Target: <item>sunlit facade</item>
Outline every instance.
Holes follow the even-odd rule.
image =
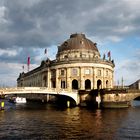
[[[114,61],[105,58],[101,58],[100,54],[97,47],[97,44],[93,42],[86,38],[87,37],[83,34],[79,34],[75,33],[77,34],[72,34],[69,39],[65,41],[59,46],[58,45],[58,49],[55,60],[49,60],[49,59],[42,61],[40,66],[33,70],[26,73],[21,73],[18,78],[17,81],[17,86],[22,87],[43,87],[54,88],[59,91],[59,90],[64,89],[69,91],[74,90],[87,90],[101,88],[113,88],[114,72]]]

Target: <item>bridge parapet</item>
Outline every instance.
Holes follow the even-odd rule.
[[[38,91],[42,92],[46,92],[44,93],[49,92],[53,92],[58,94],[62,92],[71,93],[77,93],[77,89],[76,91],[71,90],[71,91],[64,89],[49,88],[45,87],[14,87],[10,88],[0,88],[0,94],[8,93],[12,92],[10,93],[15,92],[26,92],[30,91],[35,92],[40,92]]]
[[[101,93],[106,94],[120,94],[123,93],[121,94],[132,93],[140,93],[140,90],[134,89],[103,89],[102,88]]]
[[[0,95],[14,95],[14,94],[18,95],[20,94],[21,96],[29,93],[30,94],[32,93],[33,95],[38,94],[46,95],[44,94],[56,95],[54,94],[68,96],[74,99],[77,105],[78,103],[79,105],[79,96],[77,91],[70,91],[63,89],[50,88],[44,87],[14,87],[12,88],[0,88]]]
[[[123,89],[119,90],[121,89],[117,90],[103,90],[101,91],[102,101],[105,102],[129,102],[133,100],[138,97],[140,97],[140,90]]]

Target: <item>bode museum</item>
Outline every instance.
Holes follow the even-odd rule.
[[[20,73],[20,74],[17,80],[17,86],[20,87],[45,87],[53,89],[54,88],[59,91],[59,90],[63,89],[68,91],[77,90],[103,89],[104,88],[113,88],[114,78],[114,61],[109,58],[108,61],[105,57],[101,58],[100,53],[97,47],[97,44],[86,38],[85,34],[81,34],[75,33],[77,34],[71,34],[69,39],[65,40],[59,47],[58,45],[58,49],[55,60],[50,60],[48,57],[48,59],[41,62],[40,66],[26,73]]]

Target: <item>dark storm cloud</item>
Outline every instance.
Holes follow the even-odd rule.
[[[72,1],[64,0],[25,0],[27,1],[19,0],[5,0],[0,4],[3,9],[4,15],[0,16],[0,18],[4,23],[0,22],[0,30],[1,28],[0,37],[0,48],[6,49],[7,48],[14,49],[15,45],[18,48],[24,49],[25,53],[27,50],[30,54],[35,53],[31,50],[34,48],[42,48],[49,47],[52,45],[57,45],[61,44],[64,39],[68,38],[69,34],[77,32],[84,32],[90,36],[94,36],[102,39],[106,39],[108,37],[114,36],[123,38],[125,36],[132,35],[136,33],[139,34],[139,30],[140,30],[139,26],[140,20],[139,11],[134,7],[138,5],[132,5],[132,9],[129,2],[130,1],[123,0],[119,1],[113,0],[109,0],[105,2],[104,0],[70,0]],[[23,52],[19,51],[13,58],[7,57],[7,60],[12,61],[19,59],[19,55],[21,57]],[[0,60],[5,59],[6,61],[6,56],[1,56]]]

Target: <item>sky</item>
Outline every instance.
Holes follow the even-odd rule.
[[[115,65],[114,80],[114,84],[120,84],[122,77],[125,85],[131,84],[139,79],[140,79],[140,7],[140,0],[0,0],[0,86],[16,86],[16,81],[18,76],[20,72],[23,72],[22,66],[24,65],[24,72],[27,72],[27,59],[29,55],[31,59],[30,69],[36,68],[40,65],[41,61],[47,58],[54,59],[57,52],[57,46],[61,45],[65,40],[67,40],[72,33],[83,33],[91,40],[96,43],[101,55],[101,57],[109,51],[111,52],[111,58],[114,59]],[[47,55],[48,56],[44,55],[44,51],[47,47]]]

